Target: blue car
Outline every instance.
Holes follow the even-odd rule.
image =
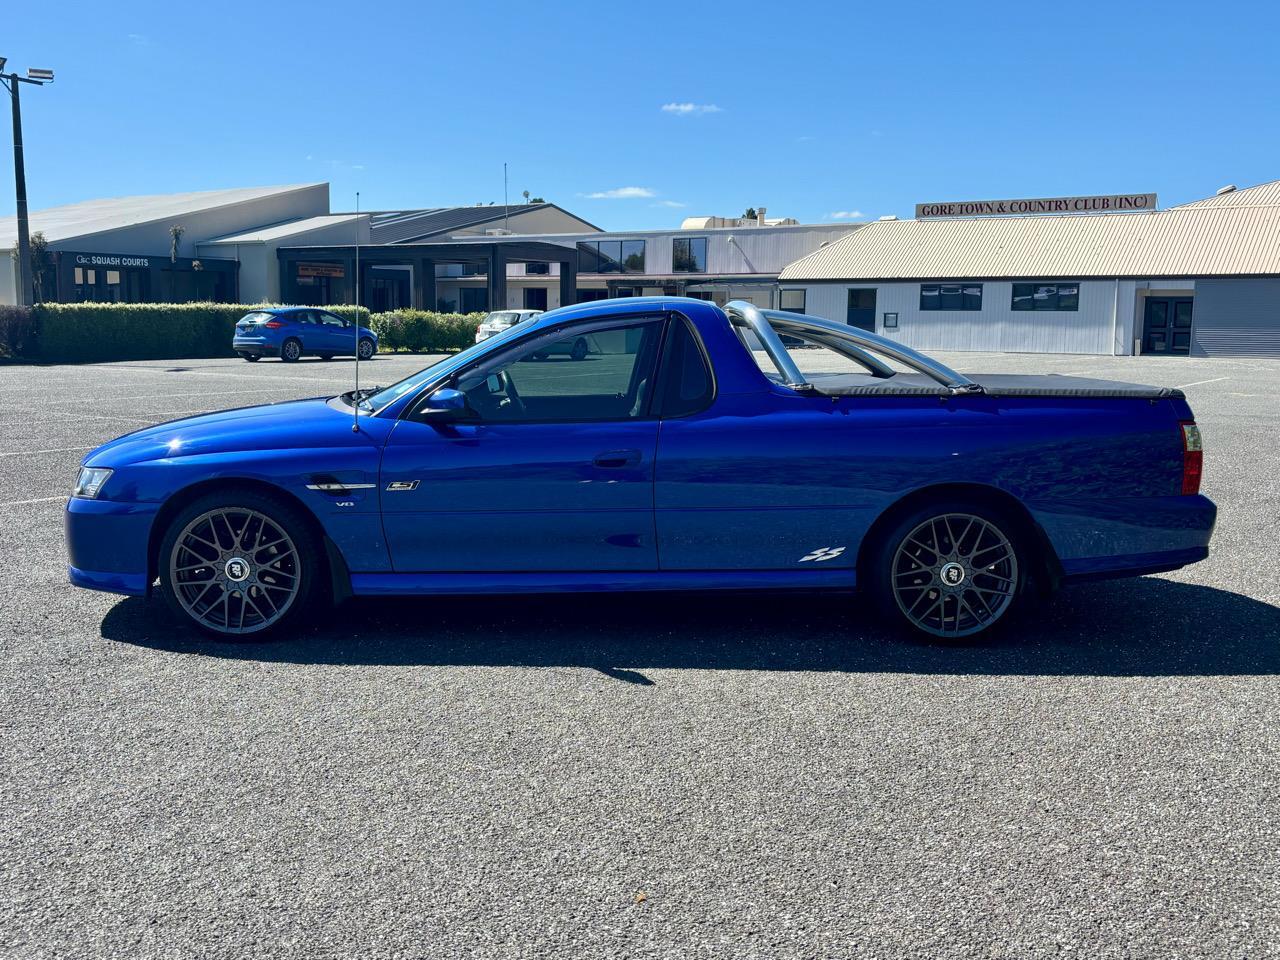
[[[86,456],[65,515],[72,583],[133,596],[159,592],[182,618],[215,635],[243,638],[286,627],[346,596],[648,590],[861,589],[869,606],[897,627],[934,637],[965,638],[1006,623],[1023,603],[1063,583],[1171,570],[1206,558],[1216,507],[1199,493],[1202,440],[1180,391],[1063,376],[964,376],[889,339],[817,318],[682,298],[630,298],[562,308],[512,328],[389,387],[202,415],[140,430],[104,445]],[[594,346],[575,360],[571,345],[586,336]]]
[[[246,360],[253,362],[265,356],[278,357],[285,362],[295,362],[305,354],[316,355],[326,360],[338,355],[357,355],[363,360],[369,359],[377,352],[378,340],[376,333],[364,326],[359,328],[350,320],[324,310],[308,307],[287,307],[255,310],[237,321],[232,343],[233,350]]]

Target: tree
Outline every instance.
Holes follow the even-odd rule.
[[[534,197],[529,200],[529,204],[538,204],[547,202],[541,197]]]
[[[29,241],[34,292],[34,301],[39,302],[44,302],[44,284],[49,266],[48,251],[48,242],[42,231],[37,231],[30,236]]]
[[[753,207],[748,207],[741,218],[748,220],[755,220],[758,216],[756,209]]]

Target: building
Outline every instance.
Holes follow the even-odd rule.
[[[791,219],[766,220],[763,208],[755,219],[707,217],[687,218],[678,230],[607,232],[596,230],[528,233],[521,230],[518,236],[468,235],[456,230],[430,238],[415,236],[378,242],[376,222],[372,246],[361,250],[362,301],[377,310],[391,303],[469,312],[503,308],[549,309],[575,302],[612,297],[651,295],[693,296],[724,303],[732,299],[747,299],[762,306],[803,308],[802,300],[779,288],[778,275],[785,265],[853,231],[857,224],[802,225]],[[282,296],[290,301],[308,301],[307,277],[332,271],[348,277],[356,266],[353,246],[286,246],[279,249]],[[400,289],[384,301],[375,284],[401,270]],[[421,276],[427,263],[436,265],[428,289],[414,290],[412,277]]]
[[[48,244],[43,264],[33,264],[39,299],[58,302],[183,302],[206,300],[233,302],[275,302],[281,298],[278,249],[298,245],[420,243],[443,237],[554,231],[594,231],[596,227],[549,202],[507,207],[490,205],[365,213],[332,213],[327,182],[92,200],[31,213],[30,231],[43,234]],[[351,276],[329,268],[299,278],[308,302],[347,303],[353,295]],[[0,304],[17,302],[17,218],[0,218]],[[368,294],[390,306],[404,305],[396,298],[407,283],[404,270],[370,274]]]
[[[1280,357],[1280,180],[1246,189],[1224,188],[1212,197],[1161,211],[1020,216],[984,216],[876,221],[787,266],[780,274],[780,287],[808,313],[860,326],[925,350],[1036,351],[1093,354],[1173,354]]]

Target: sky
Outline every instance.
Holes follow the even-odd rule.
[[[56,83],[22,89],[28,197],[33,210],[91,198],[328,181],[333,209],[391,209],[502,202],[504,160],[514,203],[526,189],[608,229],[660,229],[693,215],[739,216],[749,205],[808,223],[912,215],[916,202],[1156,192],[1162,208],[1208,195],[1227,182],[1245,186],[1280,178],[1280,11],[1266,3],[860,3],[540,2],[276,2],[118,3],[21,3],[6,11],[0,49],[11,69],[54,68]],[[14,213],[13,168],[8,151],[0,151],[0,215]]]

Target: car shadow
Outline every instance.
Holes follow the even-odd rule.
[[[279,640],[229,643],[207,638],[176,620],[158,600],[125,599],[112,608],[100,626],[104,639],[163,651],[262,662],[349,665],[447,665],[593,668],[622,681],[648,685],[647,669],[687,669],[876,672],[963,675],[1082,675],[1105,676],[1259,675],[1280,674],[1280,608],[1228,591],[1154,578],[1071,586],[991,639],[957,644],[943,644],[900,638],[873,624],[862,601],[848,594],[635,594],[351,600],[302,632]]]

